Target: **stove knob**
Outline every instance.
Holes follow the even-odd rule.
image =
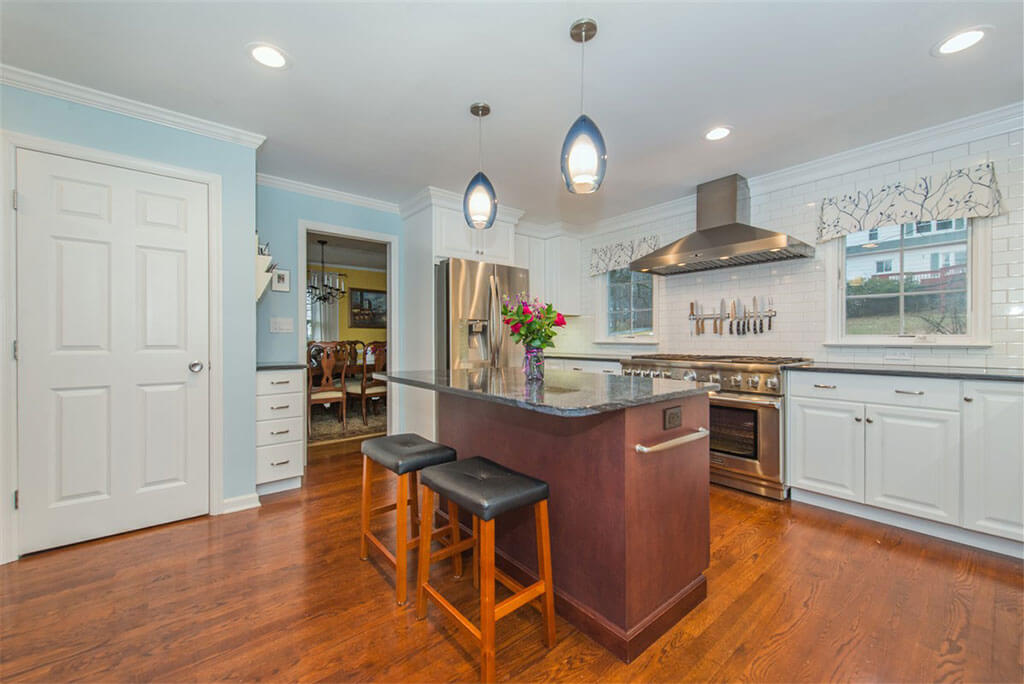
[[[771,377],[766,380],[766,387],[771,390],[778,390],[779,382],[778,377]]]
[[[694,370],[686,370],[683,374],[682,379],[686,381],[696,381],[697,375]]]
[[[662,375],[664,378],[671,379],[672,377],[672,373],[668,371],[664,371],[663,370]]]
[[[707,380],[711,383],[714,383],[719,384],[721,381],[721,377],[718,373],[713,373],[709,375],[709,379]]]
[[[760,379],[761,379],[759,375],[755,375],[748,378],[748,383],[749,387],[756,389],[760,384]]]
[[[742,375],[735,375],[730,378],[731,385],[737,387],[742,385]]]
[[[652,369],[650,377],[655,378],[662,377],[662,372],[657,370],[653,370]]]
[[[652,373],[652,371],[648,369],[644,369],[640,371],[641,378],[642,377],[651,377]]]

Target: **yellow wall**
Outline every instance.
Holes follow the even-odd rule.
[[[386,341],[387,331],[383,328],[349,328],[350,314],[350,298],[346,296],[338,303],[339,309],[338,314],[339,328],[337,340]],[[345,280],[347,288],[356,288],[383,291],[387,291],[387,274],[382,271],[367,271],[348,268],[344,269],[326,267],[326,271],[336,273],[344,273],[348,275]],[[388,311],[389,323],[392,312]]]

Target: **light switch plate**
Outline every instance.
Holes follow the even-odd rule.
[[[294,319],[289,317],[272,317],[270,320],[270,333],[290,333],[294,331]]]

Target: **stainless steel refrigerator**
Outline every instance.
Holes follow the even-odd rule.
[[[502,298],[506,295],[514,299],[517,294],[529,292],[529,274],[526,269],[462,259],[446,259],[436,266],[436,366],[438,370],[496,367],[502,368],[520,366],[523,359],[523,347],[513,342],[507,327],[502,323],[501,310]]]

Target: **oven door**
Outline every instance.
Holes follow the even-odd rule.
[[[780,437],[781,419],[781,398],[747,394],[711,392],[709,396],[710,404],[710,458],[712,467],[745,474],[778,482],[782,482]]]

